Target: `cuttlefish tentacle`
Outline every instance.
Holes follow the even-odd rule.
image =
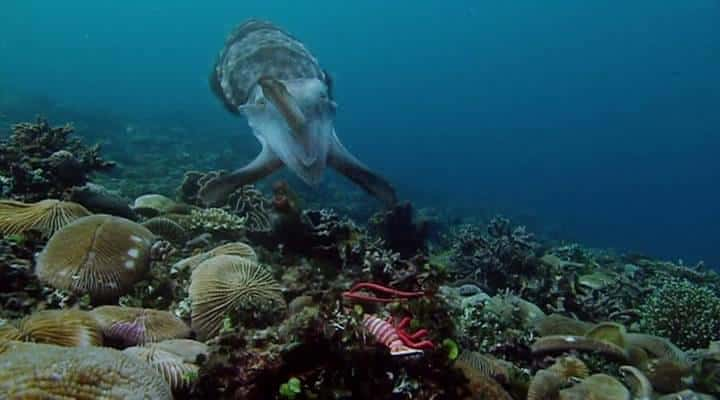
[[[222,204],[233,191],[242,186],[252,183],[269,175],[283,167],[284,163],[278,158],[262,138],[259,138],[262,146],[262,150],[255,159],[245,166],[230,173],[212,179],[205,183],[200,189],[198,193],[199,197],[208,205],[215,205]]]
[[[327,162],[333,168],[340,173],[360,186],[366,191],[379,199],[388,207],[394,205],[397,201],[395,190],[388,181],[372,171],[350,153],[342,144],[333,130],[333,132]]]

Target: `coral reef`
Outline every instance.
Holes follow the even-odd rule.
[[[98,171],[107,171],[115,164],[100,158],[99,146],[87,147],[79,139],[72,136],[74,130],[71,124],[53,128],[46,119],[39,118],[33,123],[27,122],[14,125],[9,139],[0,143],[0,175],[4,194],[26,201],[34,201],[46,198],[61,198],[66,189],[87,183],[89,174]]]
[[[720,275],[702,263],[692,266],[564,242],[545,241],[503,217],[459,219],[448,209],[420,209],[416,214],[409,202],[376,214],[358,194],[331,181],[312,191],[291,179],[240,187],[211,209],[197,197],[198,188],[224,171],[195,172],[237,155],[228,150],[222,156],[193,154],[170,135],[135,126],[127,130],[128,144],[112,156],[124,162],[120,175],[96,176],[104,186],[87,181],[90,174],[111,166],[71,136],[72,127],[53,128],[40,119],[37,124],[19,124],[0,153],[0,243],[0,397],[77,396],[117,398],[242,399],[618,399],[717,398],[720,390],[720,310]],[[167,158],[146,156],[136,150],[144,146],[174,151]],[[175,198],[166,196],[185,172]]]

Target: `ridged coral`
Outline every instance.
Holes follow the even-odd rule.
[[[53,235],[37,258],[36,274],[45,283],[56,288],[67,290],[80,294],[88,293],[94,301],[109,301],[128,292],[132,285],[144,276],[149,268],[151,247],[156,237],[147,229],[139,224],[123,218],[99,214],[81,218],[62,228]]]
[[[116,350],[96,347],[71,348],[33,343],[9,342],[0,356],[0,398],[9,399],[87,399],[120,400],[139,399],[172,400],[172,395],[169,386],[153,368],[139,360]]]
[[[494,379],[500,382],[508,382],[512,365],[504,361],[498,359],[490,355],[483,354],[476,352],[462,351],[455,363],[455,366],[462,370],[466,376],[474,374],[480,374]]]
[[[182,359],[187,363],[196,363],[199,357],[207,358],[209,354],[209,347],[205,343],[189,339],[170,339],[150,344],[149,347],[150,347],[166,351],[174,354]]]
[[[17,326],[21,336],[20,340],[24,341],[57,345],[71,347],[96,346],[102,345],[102,334],[96,321],[90,313],[78,310],[46,310],[37,312],[21,320]]]
[[[157,371],[169,385],[174,392],[185,390],[189,387],[191,383],[190,376],[197,373],[200,368],[195,365],[184,362],[179,356],[161,349],[153,347],[130,347],[123,350],[124,353],[137,358],[147,363]]]
[[[223,255],[232,255],[246,258],[252,261],[257,261],[257,255],[251,246],[241,242],[232,242],[216,247],[211,250],[183,259],[174,264],[173,269],[178,270],[178,271],[188,269],[192,271],[204,261],[216,256]]]
[[[0,233],[4,235],[10,235],[22,233],[27,231],[34,230],[41,232],[45,236],[50,236],[58,230],[79,218],[92,214],[80,204],[51,199],[47,199],[34,203],[26,203],[10,200],[0,200]]]
[[[9,322],[4,320],[0,320],[0,341],[16,340],[20,340],[23,334],[18,330],[16,326],[15,326]]]
[[[154,234],[174,243],[184,243],[188,238],[188,231],[178,223],[167,217],[155,217],[141,223]]]
[[[279,283],[273,278],[267,268],[247,258],[229,255],[219,255],[203,262],[193,271],[189,293],[192,305],[191,318],[191,325],[202,340],[215,336],[220,330],[224,317],[229,313],[252,312],[279,303],[284,305],[284,301]]]
[[[190,329],[183,321],[166,311],[140,308],[115,306],[101,306],[91,311],[106,338],[111,341],[124,346],[140,345],[169,339],[184,338],[190,336]]]

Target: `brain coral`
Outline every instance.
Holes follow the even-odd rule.
[[[172,396],[170,388],[160,375],[150,366],[137,359],[112,349],[95,347],[82,347],[71,348],[31,343],[9,342],[3,346],[3,351],[0,355],[0,399],[38,399],[135,400],[146,399],[171,400]]]
[[[247,258],[229,255],[219,255],[203,262],[193,271],[189,293],[191,301],[191,325],[202,340],[213,336],[219,333],[225,316],[231,313],[251,313],[265,309],[279,303],[284,306],[284,301],[279,284],[265,267]]]
[[[132,285],[143,277],[149,268],[151,247],[156,237],[146,228],[139,224],[123,218],[99,214],[81,218],[59,230],[51,237],[46,246],[37,258],[36,273],[43,282],[59,289],[69,290],[79,294],[89,293],[93,301],[105,301],[112,300],[128,292]]]

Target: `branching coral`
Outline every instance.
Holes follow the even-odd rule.
[[[512,229],[508,219],[496,217],[490,223],[485,232],[481,232],[478,227],[469,225],[460,226],[453,234],[452,254],[451,258],[454,264],[453,272],[461,276],[471,276],[489,288],[498,287],[497,283],[510,281],[509,277],[520,274],[531,275],[535,268],[534,250],[539,246],[534,240],[533,235],[527,232],[523,225]]]
[[[189,221],[191,229],[206,232],[230,233],[243,230],[245,227],[245,219],[237,216],[221,208],[211,208],[207,209],[196,209],[191,212]]]
[[[59,127],[51,127],[45,119],[40,118],[34,123],[21,123],[12,126],[13,132],[8,141],[0,142],[0,175],[4,177],[4,187],[15,197],[20,197],[26,200],[38,200],[47,196],[60,197],[67,188],[86,183],[88,174],[97,171],[104,171],[113,167],[114,163],[102,159],[99,154],[99,146],[88,147],[72,135],[74,128],[69,124]]]
[[[643,316],[640,322],[643,330],[659,336],[667,337],[670,341],[685,349],[704,348],[713,340],[717,340],[720,336],[720,298],[709,288],[693,284],[684,280],[670,280],[664,282],[656,291],[646,298],[645,302],[639,307]]]

